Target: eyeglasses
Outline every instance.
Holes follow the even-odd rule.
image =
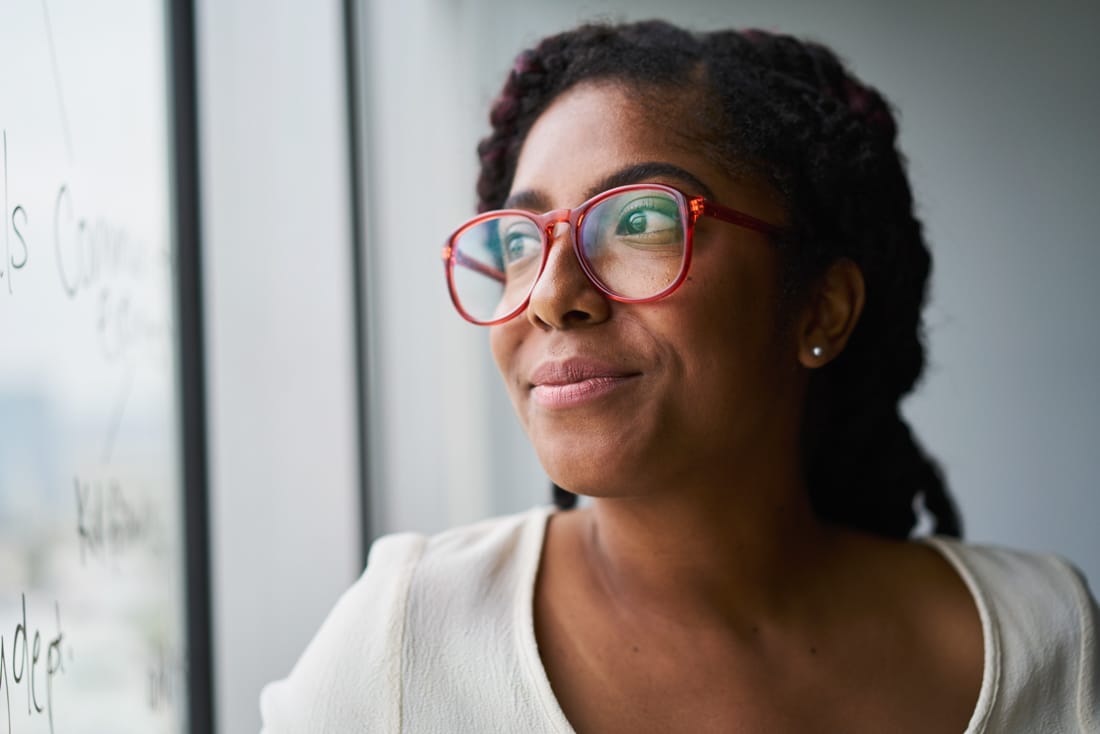
[[[767,234],[778,233],[777,227],[754,217],[662,184],[648,183],[613,188],[595,196],[575,208],[536,214],[521,210],[498,210],[483,213],[462,225],[449,238],[442,253],[451,300],[461,316],[474,324],[490,326],[508,321],[526,308],[534,287],[544,269],[557,223],[568,223],[576,257],[589,281],[609,299],[626,303],[654,302],[673,293],[685,280],[690,264],[695,223],[703,215]]]

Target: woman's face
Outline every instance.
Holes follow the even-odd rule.
[[[559,225],[544,271],[534,289],[527,310],[508,323],[491,328],[491,349],[518,415],[551,479],[574,492],[598,496],[631,496],[691,482],[725,481],[736,473],[762,470],[794,446],[804,386],[794,337],[780,328],[779,255],[763,234],[703,216],[697,225],[691,270],[685,283],[668,298],[649,304],[624,304],[608,300],[586,279],[573,252],[566,225]],[[654,111],[643,97],[610,83],[584,83],[564,93],[535,122],[522,147],[509,199],[537,212],[576,206],[609,186],[643,182],[662,182],[775,223],[784,222],[781,198],[767,184],[742,177],[735,181],[697,145],[677,131],[670,105]]]

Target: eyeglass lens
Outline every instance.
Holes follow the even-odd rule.
[[[629,299],[642,299],[656,295],[672,285],[681,270],[685,250],[686,228],[679,199],[663,190],[638,189],[623,192],[598,200],[582,216],[578,234],[581,254],[591,274],[601,287],[617,296]],[[502,317],[520,306],[532,289],[543,260],[544,238],[535,220],[521,215],[502,215],[484,220],[463,230],[453,241],[454,253],[453,280],[456,298],[464,311],[475,320],[486,322]]]

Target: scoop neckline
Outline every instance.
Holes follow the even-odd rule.
[[[558,511],[555,506],[540,506],[532,511],[528,522],[523,557],[523,572],[519,581],[513,612],[515,631],[520,658],[526,669],[528,679],[540,704],[547,722],[551,724],[557,734],[576,734],[564,713],[553,691],[544,665],[539,655],[534,626],[534,593],[538,570],[541,564],[549,518]]]
[[[514,600],[513,617],[517,648],[531,685],[547,720],[557,734],[576,734],[554,694],[544,665],[539,655],[534,626],[534,590],[544,548],[549,518],[559,510],[552,506],[540,506],[532,510],[527,525],[523,570]],[[910,541],[924,544],[939,554],[961,578],[978,612],[983,639],[983,673],[977,701],[963,734],[980,734],[984,732],[995,701],[999,681],[1000,653],[999,634],[984,591],[959,551],[961,543],[957,540],[940,536],[924,536]]]
[[[933,535],[913,539],[913,542],[921,543],[937,552],[947,562],[963,581],[979,614],[983,640],[983,670],[978,699],[964,734],[980,734],[986,730],[987,723],[992,713],[1000,682],[1001,658],[1000,630],[992,613],[986,592],[979,583],[975,574],[961,552],[963,545],[959,539]]]

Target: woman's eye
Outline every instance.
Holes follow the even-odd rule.
[[[505,264],[519,262],[538,254],[541,247],[541,241],[539,237],[528,231],[520,230],[505,233],[504,240]]]
[[[637,234],[647,232],[647,224],[650,218],[647,212],[641,211],[635,211],[627,216],[621,224],[618,234]]]
[[[614,235],[642,243],[663,243],[670,238],[678,237],[680,229],[678,209],[674,202],[648,199],[634,202],[620,215]]]

